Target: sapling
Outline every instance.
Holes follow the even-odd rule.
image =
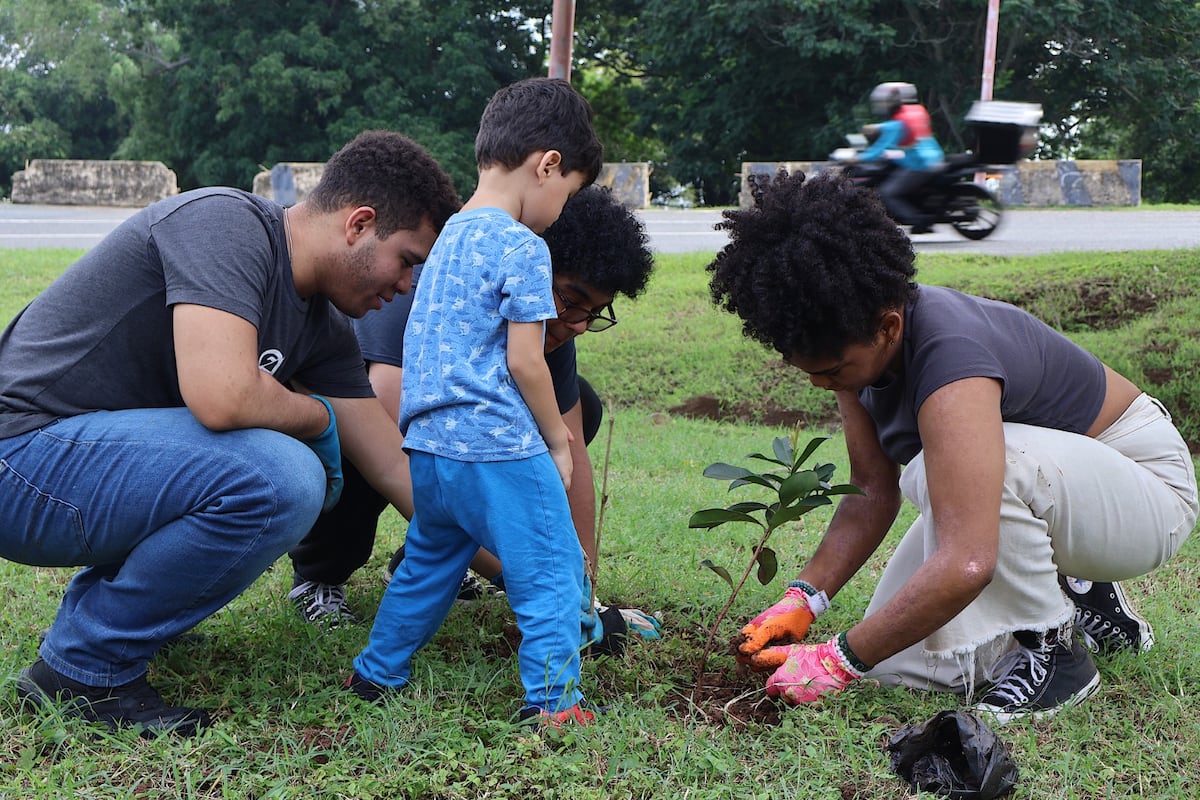
[[[851,484],[830,484],[836,466],[828,463],[802,468],[805,463],[828,437],[812,437],[800,451],[797,447],[801,431],[799,425],[789,437],[774,438],[771,457],[757,452],[747,456],[776,466],[761,472],[721,462],[710,465],[703,470],[704,477],[730,481],[729,491],[748,484],[768,489],[770,502],[736,502],[724,508],[703,509],[694,513],[688,523],[690,528],[712,529],[728,522],[750,523],[761,528],[761,534],[740,579],[735,583],[729,571],[707,559],[700,562],[700,566],[710,569],[729,584],[732,593],[712,624],[697,667],[696,690],[700,689],[708,658],[720,627],[742,588],[757,567],[757,580],[763,585],[770,583],[778,571],[777,554],[766,544],[776,529],[817,508],[832,504],[831,496],[850,494],[862,494],[862,490]]]

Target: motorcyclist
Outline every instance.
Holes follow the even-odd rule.
[[[944,152],[933,134],[929,112],[919,101],[916,87],[912,83],[884,82],[875,87],[869,96],[872,114],[888,117],[886,121],[870,126],[877,135],[870,147],[857,156],[859,161],[877,161],[889,158],[888,151],[902,150],[903,154],[892,173],[879,185],[880,196],[893,220],[911,225],[911,233],[928,233],[937,217],[923,211],[910,200],[911,193],[925,183],[931,171],[939,169],[944,164]]]

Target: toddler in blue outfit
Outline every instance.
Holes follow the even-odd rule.
[[[526,704],[521,716],[554,723],[590,721],[591,713],[580,707],[580,623],[585,587],[583,554],[574,529],[565,489],[571,478],[570,434],[557,407],[543,346],[544,322],[559,314],[552,288],[549,250],[538,234],[556,220],[568,198],[595,180],[602,164],[602,148],[593,131],[590,105],[564,80],[536,77],[497,91],[484,111],[476,141],[479,186],[461,211],[449,220],[426,261],[405,333],[403,386],[400,419],[412,475],[414,512],[405,540],[405,558],[389,584],[366,647],[357,657],[347,687],[370,700],[409,682],[413,654],[433,637],[452,605],[462,577],[479,546],[497,555],[504,565],[505,589],[522,635],[518,656]]]

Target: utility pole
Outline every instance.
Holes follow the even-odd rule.
[[[984,58],[980,99],[984,101],[989,101],[993,99],[993,92],[997,39],[998,19],[1000,0],[988,0]]]
[[[990,101],[993,97],[993,93],[999,9],[1000,0],[988,0],[986,24],[984,58],[981,85],[980,101]],[[985,172],[977,172],[974,181],[977,185],[985,186],[987,177]]]
[[[575,6],[574,0],[554,0],[552,8],[549,77],[571,81],[571,64]]]

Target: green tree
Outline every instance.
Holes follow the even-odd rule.
[[[972,144],[963,118],[979,92],[987,6],[977,0],[730,0],[718,4],[684,0],[648,0],[628,32],[627,52],[635,54],[645,90],[638,108],[640,126],[667,144],[672,171],[698,183],[709,202],[731,202],[742,160],[822,159],[846,133],[871,120],[865,101],[872,86],[885,79],[915,82],[934,119],[935,130],[949,150]],[[995,98],[1042,103],[1047,123],[1058,133],[1047,138],[1042,155],[1060,157],[1091,148],[1106,155],[1144,158],[1148,196],[1180,200],[1196,196],[1196,104],[1200,65],[1200,7],[1191,0],[1004,0],[1000,9]]]
[[[115,55],[114,21],[118,19],[111,4],[97,0],[66,0],[52,5],[33,0],[8,0],[0,5],[0,193],[7,192],[11,184],[11,175],[32,158],[112,158],[123,133],[122,112],[107,93],[106,83]]]
[[[1046,4],[1035,0],[1008,0],[1002,5],[1001,26],[1012,24],[1024,33],[1013,43],[1005,63],[1009,91],[1042,102],[1051,132],[1044,137],[1042,151],[1047,157],[1142,158],[1144,194],[1151,200],[1200,201],[1200,139],[1196,132],[1200,117],[1200,6],[1192,0],[1128,0],[1082,4],[1057,2],[1052,18],[1047,16]]]
[[[361,129],[384,127],[404,131],[426,145],[452,173],[461,193],[474,186],[473,138],[486,99],[501,85],[543,71],[544,50],[533,44],[524,9],[471,0],[449,0],[435,4],[404,0],[290,0],[284,10],[281,4],[224,0],[144,0],[144,12],[174,34],[179,51],[165,68],[144,75],[137,97],[134,125],[123,152],[149,152],[175,166],[183,186],[224,183],[247,187],[259,166],[284,161],[320,161]]]

